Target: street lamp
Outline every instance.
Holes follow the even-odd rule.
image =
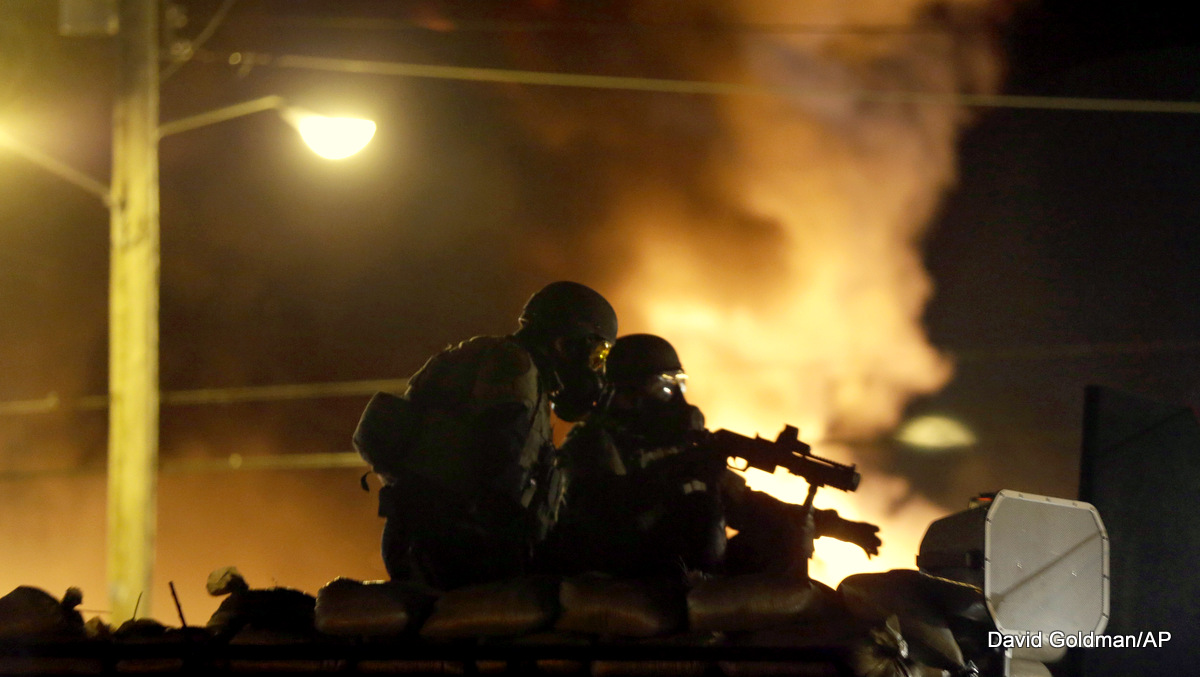
[[[375,123],[369,120],[346,117],[327,117],[304,111],[295,107],[290,107],[282,111],[284,119],[295,126],[306,143],[317,155],[332,160],[340,160],[355,154],[369,142],[375,133],[376,127]]]
[[[108,496],[107,539],[108,592],[114,620],[132,618],[139,602],[149,605],[156,528],[159,412],[159,267],[160,263],[158,142],[162,137],[262,111],[275,110],[298,129],[307,143],[321,156],[340,160],[360,150],[374,134],[375,126],[371,121],[322,118],[289,105],[279,96],[266,97],[159,125],[158,3],[153,0],[120,0],[119,67],[113,118],[112,178],[110,187],[0,132],[0,145],[99,197],[110,210]],[[330,143],[334,140],[354,140],[349,146]]]
[[[357,118],[323,116],[290,103],[281,96],[271,95],[191,116],[159,125],[157,134],[159,138],[258,112],[274,110],[285,121],[295,128],[310,149],[323,158],[337,160],[346,158],[362,150],[373,137],[377,127],[373,121]]]

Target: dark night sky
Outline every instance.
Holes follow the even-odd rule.
[[[1044,439],[1069,452],[1078,450],[1085,384],[1101,384],[1195,407],[1200,401],[1200,278],[1195,261],[1200,249],[1200,171],[1194,161],[1200,129],[1194,116],[1093,112],[993,110],[961,142],[961,185],[949,198],[927,244],[926,262],[938,285],[925,319],[934,343],[961,355],[955,380],[939,394],[911,406],[956,411],[981,430],[997,461],[1055,476],[1041,487],[1047,494],[1055,483],[1073,490],[1077,457],[1068,452],[1059,459],[1035,459],[1030,453]],[[1195,24],[1164,4],[1048,2],[1019,11],[1008,38],[1010,60],[1009,93],[1051,96],[1196,101],[1200,60]]]
[[[567,275],[600,285],[613,279],[627,252],[611,232],[588,230],[601,221],[621,181],[597,179],[587,165],[611,160],[577,147],[549,153],[521,115],[527,102],[512,88],[429,80],[314,74],[259,67],[244,72],[197,58],[162,86],[162,119],[168,120],[275,92],[303,102],[333,101],[382,121],[374,142],[355,161],[332,165],[313,157],[276,118],[261,114],[162,141],[162,386],[164,390],[405,377],[442,344],[476,334],[507,332],[522,301],[539,283]],[[949,511],[972,492],[1006,487],[1065,497],[1075,492],[1083,386],[1097,382],[1169,401],[1200,403],[1200,280],[1193,262],[1200,251],[1199,117],[1190,115],[983,109],[960,139],[960,175],[924,239],[924,261],[936,289],[923,317],[932,344],[958,359],[954,378],[939,393],[912,399],[906,411],[957,415],[977,432],[981,443],[966,457],[919,458],[891,449],[884,461]],[[93,197],[0,152],[0,401],[104,392],[108,215]],[[1200,34],[1175,3],[1045,2],[1014,3],[1003,37],[1008,56],[1006,94],[1199,101]],[[54,4],[43,0],[7,0],[0,8],[0,123],[10,132],[98,177],[108,176],[108,119],[114,50],[110,40],[56,37]],[[531,44],[568,54],[572,35],[336,27],[346,17],[396,15],[436,28],[440,14],[422,9],[463,4],[351,2],[241,0],[205,47],[220,55],[236,49],[457,65],[492,64],[506,58],[521,69],[550,69]],[[222,456],[240,444],[275,453],[344,450],[364,401],[353,398],[298,404],[163,409],[162,457]],[[0,472],[103,463],[104,416],[86,413],[0,418]],[[668,105],[646,108],[615,97],[605,114],[614,129],[651,111],[664,117],[623,143],[653,147],[658,132],[702,139],[718,124],[703,100],[684,118]],[[567,60],[560,70],[613,69],[648,55],[646,44],[628,38],[608,61]],[[648,178],[679,176],[713,146],[699,145]],[[221,2],[192,0],[186,35],[193,36]],[[692,75],[666,58],[652,75],[684,78]],[[372,517],[368,499],[353,496],[345,513]],[[354,487],[354,473],[330,472],[328,485]],[[562,99],[582,108],[610,100],[573,94]],[[248,487],[251,505],[269,510],[269,496]],[[588,18],[620,18],[625,1]],[[309,538],[342,536],[334,526]],[[495,8],[470,5],[485,20]],[[374,543],[353,545],[370,558]]]

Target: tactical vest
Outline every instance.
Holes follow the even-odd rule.
[[[457,502],[470,505],[495,496],[528,510],[543,498],[551,483],[547,467],[554,461],[549,402],[530,354],[510,337],[476,337],[434,355],[411,379],[403,397],[378,392],[365,409],[354,438],[356,450],[389,485],[423,482]],[[492,420],[506,420],[505,430],[495,430],[488,427]]]

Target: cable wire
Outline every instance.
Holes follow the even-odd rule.
[[[195,54],[207,41],[213,35],[237,0],[225,0],[222,4],[214,13],[205,27],[195,38],[188,42],[187,50],[183,56],[174,60],[160,72],[159,83],[163,83],[193,58]]]
[[[1070,344],[1054,346],[1031,346],[1003,348],[989,348],[960,350],[948,350],[949,354],[958,362],[982,362],[1024,360],[1061,360],[1098,358],[1114,356],[1141,355],[1156,353],[1184,353],[1200,351],[1200,341],[1142,341],[1141,342],[1119,343]]]
[[[287,54],[278,56],[251,52],[234,52],[226,61],[232,64],[271,66],[277,68],[387,76],[498,83],[668,93],[726,96],[764,96],[800,99],[847,98],[864,101],[926,105],[940,105],[978,108],[1027,109],[1098,112],[1200,114],[1200,101],[1178,101],[986,94],[942,93],[903,91],[832,89],[817,90],[800,87],[568,73],[375,61]]]
[[[894,24],[860,25],[829,25],[807,24],[660,22],[574,21],[456,20],[451,18],[426,21],[370,17],[280,17],[274,23],[305,28],[324,28],[336,30],[375,31],[407,31],[452,34],[473,33],[570,33],[623,34],[672,31],[705,34],[757,35],[879,36],[976,33],[995,32],[995,27],[987,24],[905,25]]]
[[[267,402],[337,397],[368,396],[381,391],[402,393],[407,386],[407,379],[377,379],[355,381],[200,389],[172,391],[165,391],[160,394],[160,404],[167,406],[179,406],[220,404],[224,405],[251,402]],[[0,416],[15,415],[43,414],[58,411],[81,411],[102,410],[108,408],[108,397],[104,395],[83,396],[72,400],[65,400],[54,392],[42,398],[0,402]]]
[[[367,380],[163,391],[160,395],[160,403],[165,406],[223,405],[341,397],[370,396],[377,392],[402,392],[407,388],[408,379],[375,379]],[[1200,341],[1160,341],[1114,342],[1049,346],[1000,347],[959,350],[943,347],[958,363],[971,362],[1025,360],[1053,360],[1099,358],[1113,356],[1200,352]],[[65,411],[89,411],[107,409],[109,398],[105,395],[93,395],[67,400],[52,392],[41,398],[0,401],[0,416],[17,416]]]
[[[210,472],[227,472],[247,470],[292,470],[359,469],[368,468],[367,464],[357,452],[346,451],[243,456],[235,452],[225,457],[180,459],[164,459],[159,466],[160,474],[184,474]],[[0,472],[0,482],[25,481],[63,477],[104,476],[108,470],[105,465],[85,465],[73,467],[26,470],[16,470]]]

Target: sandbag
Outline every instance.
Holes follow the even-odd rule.
[[[555,625],[556,630],[611,636],[643,638],[665,635],[682,629],[686,618],[686,605],[684,591],[671,581],[655,579],[617,579],[601,574],[586,574],[562,580],[559,589],[559,601],[561,613]]]
[[[93,640],[107,640],[111,639],[114,631],[112,627],[106,623],[99,617],[93,617],[84,623],[84,632],[87,638]]]
[[[908,645],[900,633],[899,622],[895,616],[891,616],[882,625],[870,629],[862,639],[854,645],[847,654],[847,662],[855,677],[910,677],[908,666]]]
[[[314,613],[316,630],[327,635],[367,637],[394,636],[412,632],[419,628],[432,609],[436,596],[432,590],[415,583],[404,581],[376,581],[362,582],[346,578],[337,578],[321,588],[317,594]]]
[[[0,598],[0,642],[31,643],[83,640],[87,636],[81,616],[75,608],[83,598],[78,588],[70,588],[61,602],[41,589],[30,586],[20,586]],[[0,674],[69,674],[73,675],[104,674],[104,662],[97,658],[78,658],[43,656],[0,655]]]
[[[910,615],[902,615],[899,622],[901,631],[909,645],[910,654],[915,661],[933,667],[955,672],[964,668],[965,660],[960,647],[952,631],[945,624],[927,623]]]
[[[417,675],[423,676],[430,675],[463,675],[467,673],[466,665],[460,661],[418,660],[372,660],[356,661],[353,672],[358,674]]]
[[[137,618],[124,621],[113,631],[112,638],[118,642],[131,643],[161,643],[167,641],[174,641],[178,639],[178,634],[170,634],[171,629],[158,620],[150,618]]]
[[[525,577],[461,588],[445,593],[436,601],[433,612],[420,629],[420,636],[433,639],[473,637],[513,637],[551,627],[558,613],[557,594],[558,580],[542,577]]]
[[[851,616],[844,608],[836,592],[827,586],[818,584],[813,587],[813,598],[799,623],[777,626],[746,632],[731,633],[727,639],[733,646],[808,650],[812,652],[802,660],[782,661],[721,661],[718,666],[727,677],[767,677],[775,675],[794,675],[802,677],[824,677],[844,674],[843,657],[860,642],[867,629],[863,622]]]
[[[960,647],[949,627],[949,620],[956,610],[970,609],[976,599],[982,604],[982,593],[975,587],[935,577],[913,570],[894,570],[884,573],[856,574],[843,580],[838,588],[849,612],[867,621],[882,621],[893,615],[898,619],[898,631],[902,633],[915,660],[923,664],[951,671],[961,670],[964,666],[964,658]]]
[[[85,636],[82,617],[75,607],[82,601],[82,594],[78,588],[69,588],[61,602],[45,591],[31,586],[20,586],[0,598],[0,639],[37,640],[79,639]]]
[[[809,662],[742,661],[738,662],[723,661],[718,663],[721,673],[727,677],[840,677],[843,673],[838,664],[831,661],[818,660]]]
[[[700,582],[687,594],[687,609],[690,628],[696,632],[717,631],[727,632],[750,631],[798,623],[829,611],[829,606],[836,597],[828,587],[816,581],[779,574],[747,574],[735,576],[713,578]]]
[[[651,660],[639,661],[599,660],[593,662],[591,666],[591,677],[702,677],[706,674],[708,665],[700,661],[655,661]]]
[[[829,615],[822,619],[811,622],[774,627],[750,632],[733,633],[729,637],[729,642],[736,646],[748,646],[781,649],[802,649],[829,650],[835,652],[848,650],[857,644],[869,629],[863,622],[843,616]]]
[[[307,641],[315,635],[314,619],[315,597],[301,591],[288,588],[278,587],[269,589],[238,591],[231,594],[223,601],[205,625],[217,639],[242,644],[271,644]]]
[[[502,643],[513,646],[550,647],[592,647],[596,643],[594,638],[578,633],[549,629],[516,637],[493,640],[492,643]],[[571,658],[541,658],[533,661],[533,666],[536,670],[536,674],[551,675],[586,675],[589,664],[586,660]],[[520,673],[529,672],[526,665],[514,665],[510,671]]]
[[[206,590],[212,596],[220,596],[248,590],[248,585],[236,567],[232,566],[216,568],[208,576],[206,582]]]
[[[712,674],[715,666],[709,661],[682,659],[665,659],[623,660],[602,658],[591,662],[591,676],[596,677],[613,677],[623,675],[666,675],[680,677],[699,677]],[[697,648],[718,646],[724,643],[725,638],[717,633],[681,632],[662,636],[620,640],[615,638],[602,642],[606,646],[620,645],[627,646],[676,648],[683,647],[693,647]]]
[[[228,595],[208,620],[205,628],[219,640],[242,644],[274,644],[307,641],[316,636],[314,624],[315,597],[298,590],[282,587],[252,590],[235,567],[229,566],[213,570],[207,578],[206,588],[211,596]]]
[[[210,640],[211,636],[206,629],[197,627],[178,628],[168,626],[156,619],[143,617],[126,620],[111,631],[109,639],[117,647],[124,646],[157,647],[153,655],[131,656],[118,647],[113,654],[119,658],[114,665],[116,674],[137,673],[178,674],[185,669],[187,662],[181,654],[185,651],[184,647],[202,644]]]
[[[875,607],[918,608],[934,613],[943,618],[954,616],[972,620],[982,620],[987,618],[986,603],[981,589],[975,586],[935,576],[917,570],[895,569],[887,572],[858,574],[847,577],[839,584],[838,589],[852,608],[862,610],[864,606],[853,607],[857,600],[870,601]]]

